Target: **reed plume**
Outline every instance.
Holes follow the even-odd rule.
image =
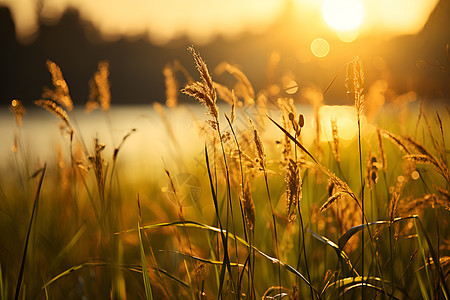
[[[63,121],[65,125],[69,128],[71,128],[71,126],[69,122],[69,118],[67,112],[60,106],[54,102],[50,100],[46,100],[40,99],[42,100],[37,100],[34,102],[36,105],[41,107],[45,109]]]
[[[363,86],[364,84],[365,76],[363,68],[362,61],[358,55],[353,60],[353,61],[347,64],[347,72],[346,77],[345,84],[347,88],[347,93],[354,97],[355,105],[358,120],[359,120],[364,108],[364,96],[363,94],[364,90]]]
[[[403,142],[401,137],[394,134],[385,130],[380,129],[380,131],[382,135],[393,143],[401,150],[408,154],[410,154],[410,150],[409,150],[404,142]]]
[[[193,55],[197,70],[198,70],[203,81],[199,82],[195,82],[191,84],[187,84],[181,91],[183,93],[193,97],[200,101],[208,109],[208,113],[213,119],[208,121],[212,128],[216,130],[218,129],[218,107],[216,106],[217,96],[214,84],[207,68],[206,64],[201,57],[195,50],[193,47],[188,47],[188,49]]]
[[[169,107],[174,107],[177,105],[178,99],[178,83],[176,79],[174,69],[172,65],[170,64],[166,64],[163,69],[163,73],[165,81],[166,92],[166,106]]]
[[[181,72],[185,78],[188,84],[191,84],[195,81],[183,65],[177,60],[175,60],[172,65],[174,72]]]
[[[337,200],[344,196],[347,193],[345,192],[339,191],[341,192],[337,192],[330,196],[320,208],[320,212],[322,212],[324,211],[332,204]]]
[[[338,128],[336,119],[332,119],[331,122],[331,126],[333,142],[333,152],[336,162],[340,162],[339,140],[338,132]]]
[[[392,221],[396,215],[397,214],[398,206],[399,201],[405,185],[405,181],[403,176],[398,176],[397,181],[390,200],[389,203],[388,207],[388,211],[389,219]]]
[[[61,70],[59,66],[51,60],[47,60],[46,64],[48,69],[52,76],[52,82],[54,86],[54,90],[51,90],[45,87],[42,96],[42,98],[50,99],[56,102],[65,108],[70,112],[73,108],[73,102],[69,94],[69,89],[67,84],[64,78]]]
[[[381,133],[381,129],[379,128],[377,128],[377,138],[378,152],[381,159],[381,165],[383,170],[386,171],[387,167],[387,162],[386,153],[384,147],[382,138]]]
[[[216,82],[214,82],[214,85],[219,99],[221,99],[227,103],[231,105],[233,101],[232,96],[232,91],[226,86]]]
[[[235,109],[237,100],[234,90],[232,90],[232,98],[231,109],[230,120],[232,124],[235,118]]]
[[[237,81],[243,85],[245,92],[243,93],[244,99],[247,104],[253,104],[254,102],[255,97],[255,93],[253,88],[250,82],[244,73],[238,68],[229,64],[230,63],[223,62],[216,67],[216,71],[219,75],[225,72],[227,72],[231,74]]]
[[[260,136],[256,127],[251,119],[249,119],[251,129],[255,146],[256,146],[256,152],[259,164],[260,164],[260,169],[265,172],[266,172],[265,159],[265,154],[263,145],[261,141]]]
[[[398,214],[402,216],[407,216],[413,213],[422,213],[425,208],[428,207],[436,208],[441,207],[446,210],[450,212],[450,203],[448,198],[437,195],[433,193],[429,193],[431,194],[426,194],[422,197],[417,198],[413,199],[407,199],[400,204],[398,210]]]
[[[104,165],[104,161],[102,157],[102,152],[105,148],[104,144],[99,143],[99,141],[96,137],[94,140],[94,156],[92,156],[88,157],[91,163],[91,165],[94,170],[96,180],[101,202],[101,204],[104,209],[105,201],[105,186]]]
[[[288,164],[285,178],[286,186],[286,198],[287,202],[286,204],[287,214],[287,218],[289,222],[295,221],[296,216],[295,209],[302,196],[302,181],[299,172],[299,166],[294,160],[290,159]]]
[[[243,188],[242,196],[241,201],[243,205],[247,227],[248,229],[252,231],[254,230],[255,220],[255,208],[251,192],[251,188],[250,183],[247,179]]]
[[[98,65],[98,69],[89,82],[90,92],[89,99],[86,105],[86,111],[88,112],[101,106],[103,112],[108,112],[110,108],[111,102],[110,84],[108,78],[110,73],[109,70],[109,61],[101,61]]]

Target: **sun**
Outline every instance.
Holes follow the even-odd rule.
[[[331,27],[338,31],[353,31],[359,28],[363,21],[364,20],[365,12],[364,6],[361,0],[324,0],[322,7],[322,14],[327,24]]]

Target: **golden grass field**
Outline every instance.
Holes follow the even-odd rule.
[[[45,161],[34,155],[22,133],[22,124],[28,120],[20,100],[13,100],[10,108],[16,120],[13,141],[2,141],[12,145],[10,160],[3,163],[0,181],[0,299],[7,299],[216,299],[449,299],[450,249],[449,213],[450,207],[448,156],[450,111],[447,103],[428,103],[411,92],[384,101],[387,90],[386,82],[379,81],[365,88],[364,66],[359,56],[347,64],[345,82],[348,92],[348,106],[326,106],[326,92],[315,86],[303,87],[299,92],[308,104],[300,105],[287,96],[280,82],[269,83],[263,90],[255,91],[245,73],[226,62],[216,68],[215,73],[229,73],[235,80],[233,87],[215,81],[200,54],[190,47],[199,74],[192,75],[178,63],[169,63],[163,71],[166,81],[167,105],[153,104],[153,114],[163,124],[155,129],[159,138],[139,134],[139,130],[131,128],[118,134],[113,130],[115,121],[112,115],[108,63],[102,61],[90,82],[91,94],[85,110],[101,109],[97,123],[107,127],[111,136],[85,137],[80,126],[68,86],[59,67],[52,61],[47,62],[54,87],[45,89],[41,98],[34,103],[57,117],[63,143],[51,149]],[[181,91],[203,106],[207,116],[199,118],[194,107],[177,103]],[[139,150],[140,142],[151,148],[162,142],[165,148],[160,155]],[[181,109],[184,117],[172,118]]]

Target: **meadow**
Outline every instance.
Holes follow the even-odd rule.
[[[45,89],[35,108],[48,111],[44,117],[59,121],[60,145],[48,150],[44,160],[31,150],[21,130],[28,117],[21,102],[13,99],[10,108],[16,123],[12,141],[1,141],[11,145],[11,159],[1,164],[0,193],[0,299],[242,299],[449,299],[450,252],[449,217],[450,204],[448,154],[450,112],[448,104],[419,99],[413,92],[388,97],[387,83],[381,80],[366,88],[363,61],[358,57],[346,64],[346,82],[331,82],[346,85],[348,106],[328,106],[326,92],[313,85],[300,87],[275,80],[259,91],[254,90],[249,79],[236,67],[223,62],[212,73],[198,52],[190,48],[198,74],[191,74],[177,62],[169,63],[163,71],[166,81],[167,104],[153,104],[153,116],[161,122],[155,136],[139,135],[139,129],[114,130],[115,119],[112,113],[108,62],[101,62],[90,82],[91,96],[84,109],[96,110],[97,122],[91,132],[101,125],[106,128],[106,136],[85,133],[78,121],[83,113],[75,108],[61,70],[54,62],[47,61],[54,87]],[[207,114],[199,117],[198,108],[177,103],[182,92]],[[157,142],[165,144],[159,154],[139,150],[141,143],[157,149]],[[232,85],[213,80],[216,73],[230,75]],[[298,105],[289,95],[298,92],[308,104]]]

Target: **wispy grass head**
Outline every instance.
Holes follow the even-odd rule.
[[[337,121],[335,120],[337,119],[332,119],[331,122],[331,127],[333,142],[333,153],[336,161],[339,162],[340,162],[339,140]]]
[[[345,84],[347,88],[347,93],[353,96],[355,101],[355,106],[357,113],[358,120],[363,111],[364,105],[364,88],[363,88],[365,77],[362,61],[359,56],[356,56],[351,62],[347,64],[347,72],[346,77]]]
[[[86,110],[89,111],[95,109],[100,105],[102,109],[105,112],[109,111],[111,104],[111,100],[110,85],[108,77],[109,77],[109,61],[101,61],[98,65],[98,69],[89,82],[90,92],[89,99],[86,105]]]
[[[290,159],[287,168],[285,179],[286,185],[287,213],[288,221],[294,221],[296,216],[295,209],[302,196],[302,183],[299,170],[299,165],[294,160]]]
[[[71,128],[71,126],[69,122],[69,118],[67,112],[60,106],[54,102],[50,100],[46,100],[42,99],[41,100],[37,100],[34,102],[36,105],[41,107],[45,109],[53,114],[63,121],[66,126],[70,128]]]
[[[216,105],[217,97],[216,91],[214,87],[214,84],[208,70],[206,64],[199,54],[195,50],[193,47],[188,47],[188,49],[192,54],[198,71],[199,71],[202,81],[200,82],[195,82],[191,84],[187,84],[184,89],[181,90],[183,93],[193,97],[200,101],[204,105],[208,108],[208,114],[212,116],[214,120],[209,120],[208,123],[212,126],[213,130],[218,128],[218,109]]]
[[[265,165],[265,154],[263,145],[258,131],[256,127],[251,119],[249,119],[250,124],[254,142],[255,144],[257,157],[261,168],[261,170],[265,171],[266,170]]]
[[[166,103],[167,107],[174,107],[177,105],[178,99],[178,84],[175,75],[174,69],[172,65],[173,64],[166,64],[163,69],[163,73],[165,81],[166,93]]]
[[[243,96],[247,104],[254,104],[255,94],[253,87],[245,74],[238,68],[225,62],[224,62],[217,66],[216,71],[219,75],[225,72],[227,72],[233,76],[243,87]]]
[[[255,208],[251,192],[250,182],[247,180],[243,188],[242,198],[241,201],[242,201],[245,214],[245,217],[248,229],[252,231],[254,230],[255,220]]]
[[[59,66],[51,60],[47,60],[46,64],[48,69],[52,76],[52,82],[54,86],[54,90],[51,90],[45,87],[42,96],[42,98],[50,99],[56,102],[61,105],[69,111],[73,110],[73,102],[69,94],[69,89],[67,84],[64,78],[61,70]]]

